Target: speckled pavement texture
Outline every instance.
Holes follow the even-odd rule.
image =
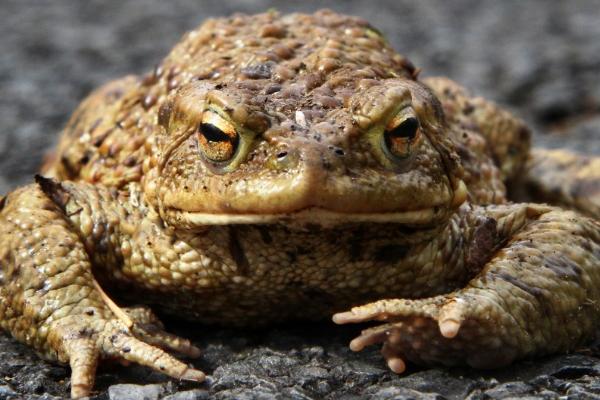
[[[78,102],[93,88],[105,81],[129,73],[140,73],[152,68],[186,30],[197,25],[206,17],[240,12],[253,13],[276,7],[282,11],[306,11],[326,6],[341,12],[360,15],[382,30],[398,50],[407,55],[428,75],[445,74],[478,93],[506,105],[535,127],[535,143],[549,147],[567,147],[583,152],[600,154],[600,4],[596,1],[549,2],[543,1],[381,1],[377,2],[345,1],[334,2],[216,1],[14,1],[0,0],[0,194],[31,180],[47,149],[56,142],[56,135]],[[258,332],[219,329],[167,320],[170,330],[191,338],[205,351],[195,365],[210,374],[206,384],[180,384],[141,367],[104,366],[99,372],[95,399],[468,399],[600,399],[600,346],[593,344],[574,354],[523,362],[501,370],[486,372],[463,369],[411,369],[401,377],[388,372],[376,348],[355,355],[347,349],[347,343],[359,330],[358,326],[338,327],[328,324],[280,327]],[[0,333],[0,399],[60,399],[68,393],[68,368],[41,362],[33,352]]]

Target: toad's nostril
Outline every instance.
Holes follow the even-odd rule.
[[[334,154],[341,157],[345,155],[345,154],[344,150],[338,147],[329,145],[329,148]]]
[[[276,150],[279,150],[271,156],[271,161],[270,161],[272,168],[282,171],[287,170],[290,168],[293,168],[298,165],[299,159],[299,155],[297,150],[288,148],[286,145],[285,147]]]

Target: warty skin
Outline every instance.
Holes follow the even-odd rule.
[[[376,30],[360,19],[323,11],[311,15],[270,13],[210,20],[187,34],[153,72],[144,77],[128,76],[97,89],[80,105],[65,128],[59,146],[34,183],[9,193],[0,203],[0,325],[17,339],[33,347],[46,359],[71,364],[71,394],[73,398],[89,395],[99,361],[112,358],[137,362],[179,379],[202,381],[205,374],[167,354],[167,350],[195,358],[200,351],[187,340],[168,334],[147,306],[197,321],[242,327],[291,320],[332,318],[337,323],[381,321],[351,342],[354,351],[379,342],[389,367],[400,374],[408,362],[489,368],[506,365],[516,359],[572,350],[593,336],[600,319],[600,160],[560,151],[530,150],[529,131],[521,120],[445,78],[418,79],[418,70],[404,57],[396,53]],[[541,204],[508,202],[507,185],[534,187],[538,195],[574,211]],[[551,187],[562,182],[560,194]]]

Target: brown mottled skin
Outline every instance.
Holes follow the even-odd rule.
[[[0,218],[0,324],[17,339],[34,347],[43,357],[72,365],[72,397],[86,396],[92,388],[97,362],[109,358],[139,362],[179,379],[202,380],[204,375],[160,349],[197,357],[200,351],[187,341],[166,333],[148,308],[126,306],[142,303],[188,318],[211,323],[244,326],[293,319],[333,318],[336,323],[384,321],[351,342],[353,350],[383,342],[383,354],[392,371],[403,372],[406,360],[423,364],[466,365],[483,368],[502,366],[520,358],[571,350],[592,337],[600,320],[600,161],[563,152],[529,151],[529,131],[519,119],[444,78],[417,79],[418,72],[407,59],[396,53],[379,33],[362,20],[324,11],[311,15],[270,13],[210,20],[184,37],[153,73],[141,78],[130,76],[101,87],[80,105],[65,129],[60,143],[34,184],[16,190],[2,199]],[[531,187],[545,199],[588,215],[533,203],[515,204],[507,199],[507,186],[519,182]]]

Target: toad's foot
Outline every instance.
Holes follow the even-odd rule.
[[[89,395],[94,383],[95,371],[100,359],[114,359],[126,362],[134,362],[151,368],[174,378],[201,382],[205,377],[202,372],[189,367],[164,351],[160,348],[171,349],[192,356],[197,356],[200,352],[186,340],[153,328],[149,333],[147,323],[140,326],[135,321],[130,329],[124,321],[116,317],[107,319],[103,318],[94,319],[77,316],[64,318],[49,327],[48,336],[50,348],[67,358],[72,370],[71,377],[71,397],[78,398]]]
[[[494,307],[486,307],[484,298],[473,297],[467,301],[465,297],[442,296],[421,300],[384,300],[354,308],[348,312],[336,314],[333,319],[337,324],[356,323],[370,321],[384,321],[388,323],[365,330],[349,344],[352,351],[359,351],[367,346],[383,342],[382,352],[390,369],[398,374],[404,372],[406,368],[405,359],[424,364],[439,363],[450,365],[465,362],[471,366],[481,368],[499,367],[511,363],[516,356],[513,351],[505,349],[499,334],[503,327],[499,326],[494,327]]]
[[[149,310],[141,308],[121,309],[105,294],[92,273],[92,262],[83,240],[87,240],[87,246],[93,246],[94,231],[117,232],[117,225],[111,221],[123,220],[127,216],[109,208],[115,203],[108,203],[103,210],[95,209],[96,214],[105,218],[104,223],[89,223],[87,204],[80,199],[93,199],[99,204],[98,197],[111,195],[106,190],[70,184],[74,191],[68,193],[57,183],[38,177],[38,185],[32,185],[13,192],[0,203],[0,325],[17,339],[32,346],[47,359],[70,364],[72,370],[71,381],[71,397],[78,398],[88,395],[92,389],[97,365],[102,359],[114,359],[124,362],[136,362],[178,379],[202,381],[205,374],[190,367],[168,354],[162,349],[173,350],[188,356],[198,356],[199,350],[188,341],[164,332],[160,323]],[[100,238],[106,256],[117,243],[115,236]],[[97,265],[115,256],[98,261]]]
[[[489,208],[485,211],[497,219],[497,233],[510,232],[509,238],[500,250],[496,252],[464,289],[446,295],[414,300],[394,299],[375,302],[333,316],[333,321],[340,324],[373,321],[386,321],[384,325],[368,329],[350,343],[351,350],[358,351],[369,345],[383,343],[383,354],[392,370],[399,373],[404,372],[406,359],[420,364],[467,365],[478,368],[491,368],[503,366],[519,358],[571,350],[593,335],[595,328],[600,322],[600,308],[597,302],[600,297],[600,226],[596,221],[584,218],[574,213],[550,209],[538,210],[511,205]],[[519,213],[528,217],[527,221],[515,230],[509,225],[519,220]]]

